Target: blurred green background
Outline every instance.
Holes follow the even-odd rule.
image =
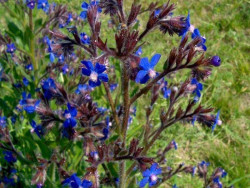
[[[219,68],[214,69],[212,75],[204,84],[205,88],[202,98],[203,104],[214,107],[221,110],[221,118],[223,122],[222,126],[217,128],[214,133],[197,125],[193,127],[190,125],[177,125],[165,131],[161,138],[161,142],[157,143],[152,153],[161,147],[163,147],[174,138],[179,145],[178,151],[171,151],[167,157],[169,165],[183,162],[187,164],[196,164],[202,160],[209,161],[211,164],[210,171],[216,167],[222,167],[228,172],[228,176],[222,181],[228,186],[234,184],[234,186],[243,188],[250,187],[250,150],[249,145],[250,105],[249,86],[250,80],[249,57],[250,47],[249,42],[250,26],[250,2],[242,0],[202,0],[198,1],[194,0],[171,0],[177,5],[175,15],[181,14],[186,15],[190,10],[191,18],[191,23],[198,27],[200,31],[207,39],[207,56],[217,55],[221,56],[222,64]],[[180,38],[176,36],[172,37],[162,34],[158,31],[152,31],[144,40],[150,43],[143,50],[143,56],[151,56],[155,53],[162,53],[162,59],[166,59],[171,48],[178,45]],[[198,179],[182,174],[170,180],[169,184],[176,184],[180,187],[200,187],[201,183]],[[80,14],[81,10],[81,1],[77,0],[55,0],[56,3],[66,3],[69,9]],[[113,45],[114,37],[107,27],[108,16],[103,16],[103,39],[108,38],[108,45]],[[144,102],[142,99],[138,104],[138,116],[140,117],[146,113],[143,108]],[[142,30],[148,17],[147,13],[140,17],[140,29]],[[134,126],[133,130],[139,130],[141,126],[141,121],[134,121],[131,126]],[[140,0],[144,8],[154,0]],[[186,80],[182,77],[175,77],[173,82]],[[127,7],[130,7],[132,0],[124,0]],[[152,122],[157,122],[158,115]],[[165,3],[166,1],[161,0],[160,3]],[[4,12],[1,6],[0,11]],[[4,21],[0,19],[0,24]],[[182,179],[180,176],[186,176]],[[131,130],[128,134],[132,134]]]

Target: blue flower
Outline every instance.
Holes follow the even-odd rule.
[[[16,50],[15,44],[13,43],[9,44],[7,44],[7,51],[6,49],[7,53],[9,53],[13,54]]]
[[[5,154],[4,159],[9,163],[15,163],[17,160],[15,156],[14,157],[13,152],[9,151],[3,151],[4,156]]]
[[[103,73],[106,69],[107,68],[103,65],[98,63],[96,63],[95,68],[93,65],[91,61],[82,61],[82,64],[84,64],[86,68],[82,68],[82,74],[88,76],[89,76],[89,85],[92,87],[100,86],[101,85],[101,81],[106,82],[108,82],[108,75],[104,73]]]
[[[26,85],[26,88],[29,84],[29,82],[27,78],[25,77],[23,77],[23,83],[25,87]]]
[[[24,110],[28,113],[34,113],[36,109],[39,105],[40,104],[40,100],[36,100],[34,103],[32,99],[31,100],[31,95],[29,94],[26,95],[26,92],[23,92],[22,94],[22,98],[19,102],[19,105],[21,105],[23,109]]]
[[[62,70],[63,74],[67,74],[69,72],[69,68],[68,64],[65,64],[62,68]]]
[[[35,0],[26,0],[26,4],[30,9],[34,9],[34,8],[36,4]]]
[[[50,100],[54,95],[56,88],[57,90],[54,80],[51,78],[46,79],[48,80],[43,80],[41,83],[42,88],[44,93],[44,97],[48,100]]]
[[[104,128],[102,132],[104,136],[99,140],[102,140],[103,141],[107,139],[109,135],[109,129],[111,122],[110,123],[110,118],[108,117],[106,117],[106,121],[105,124],[106,122],[106,127]]]
[[[201,96],[201,92],[203,89],[203,85],[202,84],[198,82],[196,78],[193,78],[191,81],[191,85],[195,85],[196,87],[194,91],[192,92],[197,94],[195,95],[200,98]]]
[[[213,56],[211,59],[210,64],[216,67],[220,66],[221,62],[221,60],[219,56]]]
[[[207,167],[211,164],[209,162],[201,161],[203,162],[199,163],[199,166],[203,167]]]
[[[167,84],[168,86],[168,82],[166,81],[164,81],[164,85],[162,89],[161,90],[163,94],[163,97],[167,99],[168,98],[169,98],[171,93],[171,89],[168,89]]]
[[[92,151],[91,153],[90,151],[90,156],[96,161],[98,161],[99,157],[98,152],[94,151]]]
[[[142,48],[140,46],[137,51],[134,53],[138,56],[141,56],[142,52]]]
[[[214,131],[217,125],[221,125],[222,123],[222,122],[219,117],[220,115],[220,110],[219,110],[216,115],[214,122],[214,124],[212,126],[212,131]]]
[[[37,4],[37,8],[40,9],[41,9],[46,13],[48,13],[50,5],[49,7],[49,5],[48,0],[38,0]]]
[[[63,24],[59,24],[59,28],[63,28],[70,24],[70,22],[74,21],[73,20],[73,17],[71,13],[70,14],[69,12],[68,17],[65,23]]]
[[[159,15],[161,11],[161,9],[156,9],[154,12],[154,17],[160,16]]]
[[[86,188],[90,188],[92,186],[92,182],[87,180],[85,180],[81,181],[81,180],[76,174],[72,174],[69,178],[65,179],[62,183],[63,186],[70,186],[72,188],[81,188],[79,187]]]
[[[81,6],[83,10],[80,14],[80,18],[84,20],[85,19],[87,18],[87,12],[89,7],[92,6],[97,5],[98,7],[98,12],[101,13],[102,11],[102,9],[98,6],[99,2],[94,0],[93,2],[92,0],[90,6],[88,3],[84,2],[83,2]]]
[[[63,63],[65,58],[64,59],[64,55],[62,53],[58,58],[59,63]]]
[[[44,129],[41,125],[37,125],[35,121],[33,120],[32,119],[31,123],[30,123],[33,129],[32,128],[31,132],[35,132],[40,139],[44,134]]]
[[[205,44],[206,42],[206,38],[202,36],[201,35],[199,31],[199,29],[195,28],[193,32],[191,38],[192,36],[192,40],[193,39],[198,37],[202,39],[202,41],[198,44],[197,45],[199,48],[200,46],[202,50],[203,49],[205,52],[207,49],[207,48]]]
[[[6,119],[6,117],[4,116],[0,116],[0,126],[1,128],[5,128],[7,124]]]
[[[220,181],[219,177],[217,177],[213,179],[213,183],[217,185],[218,188],[222,188],[222,183]]]
[[[162,172],[161,168],[159,168],[157,163],[154,163],[150,168],[150,169],[145,170],[143,173],[143,177],[144,177],[140,182],[139,186],[142,187],[144,187],[148,182],[149,186],[149,187],[153,186],[157,183],[158,177],[156,177],[162,173]]]
[[[112,84],[111,83],[109,87],[111,91],[112,93],[118,86],[118,84],[116,83]]]
[[[31,64],[29,64],[25,66],[25,69],[29,71],[32,71],[33,69],[33,65]]]
[[[68,109],[64,111],[64,116],[66,119],[63,124],[64,128],[68,128],[68,127],[72,128],[76,126],[77,122],[75,118],[77,114],[77,109],[73,107],[68,103],[67,106]]]
[[[90,38],[87,34],[83,32],[84,33],[80,33],[80,39],[83,44],[85,44],[89,45],[90,43]]]
[[[155,70],[154,69],[155,66],[158,62],[161,56],[160,54],[155,54],[152,58],[150,62],[149,61],[147,57],[141,59],[140,63],[139,65],[141,69],[138,73],[135,80],[138,83],[144,84],[145,83],[151,78],[154,78],[157,74]]]
[[[174,139],[171,143],[171,144],[175,149],[176,151],[178,149],[178,145],[175,141]]]
[[[83,93],[86,92],[90,91],[91,89],[91,87],[89,85],[85,84],[79,84],[75,92],[77,94],[79,94],[83,92]]]
[[[16,123],[16,119],[17,117],[18,116],[14,115],[11,117],[11,121],[13,125]],[[1,121],[1,120],[0,119],[0,121]]]
[[[178,188],[176,184],[175,184],[171,187],[174,188]]]
[[[185,26],[181,31],[179,34],[180,37],[181,35],[183,39],[184,38],[189,30],[191,25],[190,20],[190,12],[188,12],[188,14],[185,21],[186,21]]]

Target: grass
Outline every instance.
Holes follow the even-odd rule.
[[[221,118],[223,122],[222,126],[217,128],[213,135],[210,130],[204,129],[197,125],[195,127],[179,125],[169,128],[162,136],[162,141],[154,146],[154,151],[166,145],[171,139],[175,138],[179,145],[178,151],[171,151],[167,157],[169,165],[181,162],[188,164],[196,164],[202,160],[210,161],[211,165],[210,169],[220,166],[228,171],[228,175],[224,181],[227,186],[234,184],[235,187],[250,187],[250,173],[249,161],[250,151],[249,144],[250,107],[249,85],[250,81],[249,56],[250,47],[248,42],[250,31],[250,21],[249,17],[250,13],[250,2],[242,0],[202,0],[198,1],[192,0],[187,1],[181,0],[171,0],[177,4],[176,14],[187,14],[189,9],[191,14],[191,22],[200,29],[201,33],[206,36],[208,49],[207,56],[218,54],[222,60],[221,67],[214,69],[212,76],[205,83],[202,100],[207,105],[212,105],[217,109],[221,109]],[[161,53],[164,59],[166,58],[170,49],[178,44],[179,38],[175,37],[172,38],[157,31],[154,31],[145,38],[151,44],[143,49],[143,55],[150,56],[154,53]],[[186,175],[179,175],[186,178],[176,177],[170,181],[170,185],[175,183],[180,187],[200,187],[201,183],[198,179],[194,179]],[[68,3],[70,10],[77,10],[80,14],[80,2],[77,0],[56,0],[57,3]],[[144,7],[149,4],[152,0],[141,0]],[[145,24],[146,18],[143,18],[141,22],[141,29]],[[111,35],[108,39],[110,45],[114,39]],[[139,105],[145,105],[144,101],[140,100]],[[103,37],[110,36],[110,33],[106,32]],[[139,110],[139,116],[145,111]],[[132,126],[142,121],[133,123]],[[131,0],[127,2],[131,4]],[[179,80],[182,78],[175,78]]]

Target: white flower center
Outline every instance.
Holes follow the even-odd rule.
[[[85,34],[83,38],[86,40],[88,38],[87,34],[86,36]]]
[[[68,119],[72,118],[71,117],[71,115],[72,114],[69,113],[65,114],[65,118]]]
[[[98,154],[96,152],[94,155],[94,159],[97,161],[99,158]]]
[[[94,72],[91,72],[90,76],[90,80],[94,82],[97,82],[98,76],[98,74],[97,73],[93,71]]]
[[[150,69],[148,72],[150,78],[154,78],[156,76],[156,72],[154,70]]]
[[[153,182],[157,181],[158,177],[155,175],[151,175],[150,178],[152,182]]]
[[[221,125],[222,123],[221,119],[220,121],[219,119],[217,122],[218,125]]]
[[[44,3],[42,3],[42,6],[45,7],[47,5]]]
[[[190,32],[193,33],[195,28],[194,25],[191,25],[189,29]]]

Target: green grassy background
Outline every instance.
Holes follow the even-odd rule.
[[[203,92],[202,100],[204,104],[213,106],[217,109],[221,109],[221,118],[224,124],[217,128],[213,135],[210,130],[204,129],[197,125],[193,127],[189,125],[177,125],[165,131],[160,143],[155,144],[154,151],[161,147],[163,147],[174,138],[179,143],[179,149],[176,151],[171,151],[167,157],[169,165],[184,162],[187,164],[196,164],[202,160],[210,161],[211,165],[211,170],[218,166],[224,168],[228,172],[228,176],[222,181],[228,186],[233,184],[237,187],[245,188],[250,186],[250,160],[249,143],[250,107],[249,85],[250,81],[249,56],[250,49],[249,42],[249,35],[250,29],[249,25],[250,5],[249,1],[237,0],[202,0],[198,1],[194,0],[171,0],[178,5],[175,14],[182,14],[187,15],[189,9],[191,14],[191,21],[207,39],[207,57],[216,54],[220,56],[222,61],[221,67],[214,69],[211,78],[204,83],[205,89]],[[164,59],[167,57],[169,50],[173,47],[178,45],[180,38],[163,35],[158,31],[154,31],[144,39],[150,43],[147,47],[143,48],[143,56],[151,56],[155,53],[161,53]],[[198,179],[185,175],[179,175],[170,181],[169,184],[176,184],[180,187],[200,187],[201,183]],[[69,9],[76,11],[79,14],[81,10],[81,1],[77,0],[54,0],[58,3],[66,3]],[[102,38],[108,38],[110,45],[114,45],[114,36],[110,34],[105,26],[107,22],[108,16],[103,20],[104,29]],[[147,19],[147,13],[145,16],[140,18],[141,22],[141,30]],[[141,0],[141,2],[144,8],[153,0]],[[141,122],[135,121],[131,126],[140,129]],[[138,108],[138,117],[145,113],[143,109]],[[130,6],[132,0],[123,0]],[[184,79],[185,78],[174,78],[173,82]],[[141,99],[139,106],[143,107],[144,103]],[[161,3],[167,2],[162,0]],[[157,117],[154,121],[157,121]],[[185,178],[180,177],[185,176]]]

